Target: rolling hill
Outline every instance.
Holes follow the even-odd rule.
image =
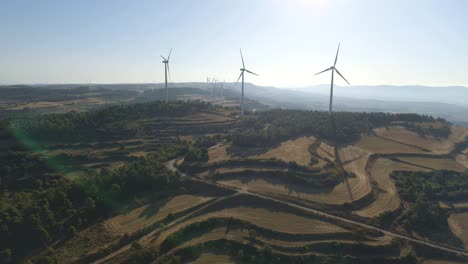
[[[450,124],[443,119],[411,114],[359,113],[336,112],[332,120],[326,112],[281,109],[252,112],[241,118],[236,108],[228,108],[199,101],[165,103],[157,101],[108,106],[88,111],[49,114],[11,118],[1,124],[1,152],[0,249],[2,262],[27,260],[33,263],[203,263],[222,261],[236,263],[436,263],[442,261],[465,264],[468,258],[466,234],[467,174],[468,129]]]

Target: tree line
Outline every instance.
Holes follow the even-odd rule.
[[[371,133],[372,129],[379,127],[391,125],[394,122],[399,122],[400,125],[410,124],[410,122],[432,122],[437,120],[447,124],[444,120],[438,119],[428,116],[413,114],[366,113],[338,112],[330,116],[327,112],[295,110],[286,110],[278,109],[269,111],[255,113],[239,122],[238,131],[232,134],[231,138],[234,145],[243,146],[267,146],[276,144],[281,141],[305,134],[314,135],[326,141],[340,145],[349,144],[358,141],[362,133]],[[433,128],[432,129],[422,130],[422,133],[439,133],[439,129]],[[440,130],[445,130],[439,134],[446,135],[447,126],[443,126]]]
[[[40,115],[36,117],[16,119],[9,122],[9,129],[16,135],[24,136],[39,141],[55,141],[85,140],[90,138],[97,139],[107,139],[113,135],[121,133],[133,133],[127,122],[147,117],[170,116],[177,116],[210,109],[215,107],[202,102],[176,102],[167,104],[161,101],[133,104],[125,105],[117,105],[87,112],[79,112],[73,111],[66,113]]]

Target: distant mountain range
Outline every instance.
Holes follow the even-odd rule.
[[[450,122],[468,127],[468,87],[455,86],[447,87],[407,86],[396,86],[383,85],[379,86],[335,86],[334,108],[338,111],[383,112],[411,112],[445,118]],[[246,97],[255,100],[272,108],[286,108],[316,110],[328,110],[329,85],[320,85],[297,88],[284,88],[257,86],[246,82],[245,89]],[[130,90],[143,90],[164,88],[164,84],[160,83],[155,84],[147,83],[140,84],[82,84],[32,85],[37,87],[61,89],[66,88],[75,88],[81,86],[88,86],[99,89]],[[170,83],[171,88],[196,88],[210,90],[206,83],[196,82],[189,83]],[[233,83],[225,83],[224,89],[229,90],[231,94],[240,94],[240,86]],[[25,87],[19,85],[10,87]]]
[[[334,108],[338,111],[386,112],[400,113],[401,112],[411,112],[430,115],[438,117],[442,117],[456,124],[468,126],[468,87],[436,87],[414,86],[338,86],[334,90]],[[329,85],[321,85],[302,88],[290,89],[285,89],[269,87],[258,87],[250,84],[246,87],[247,91],[247,96],[260,102],[274,107],[295,108],[317,110],[327,110],[329,99]]]
[[[425,86],[419,86],[415,85],[409,86],[398,86],[382,85],[380,86],[337,86],[334,93],[338,96],[342,96],[363,99],[373,99],[389,101],[423,102],[433,102],[457,104],[459,105],[468,106],[468,87],[458,86],[439,87]],[[313,86],[295,89],[299,91],[324,94],[328,94],[329,90],[329,85],[316,85],[318,86]]]

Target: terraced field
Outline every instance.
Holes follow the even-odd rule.
[[[468,169],[468,155],[466,154],[461,154],[456,156],[456,160],[457,162],[465,167],[465,169]]]
[[[339,150],[339,155],[340,161],[342,165],[345,170],[352,173],[356,175],[356,179],[347,180],[349,185],[348,192],[350,192],[351,201],[361,199],[367,195],[371,194],[372,190],[371,183],[366,170],[367,163],[370,155],[370,152],[363,150],[353,146],[349,146]]]
[[[453,213],[453,215],[452,213],[448,219],[449,225],[449,226],[453,233],[462,240],[465,246],[465,249],[468,249],[468,213]]]
[[[284,233],[299,234],[333,234],[347,232],[346,230],[338,226],[329,223],[314,219],[312,219],[290,213],[274,211],[261,208],[256,208],[242,207],[240,208],[227,209],[205,215],[204,217],[230,217],[252,223],[260,227],[273,230]],[[290,224],[294,222],[294,226]]]
[[[335,146],[332,146],[323,142],[322,142],[318,148],[317,148],[316,152],[318,155],[320,157],[325,160],[333,161],[335,160],[334,147]]]
[[[179,195],[181,196],[176,196],[160,204],[149,204],[135,209],[127,213],[116,216],[104,222],[104,225],[109,232],[114,235],[118,235],[129,234],[151,225],[164,219],[170,214],[176,214],[182,211],[193,207],[210,200],[212,198],[190,195]]]
[[[355,145],[360,148],[368,151],[374,153],[392,154],[393,153],[408,153],[427,154],[428,152],[414,145],[392,140],[377,136],[371,136],[363,135],[359,142]]]
[[[409,146],[413,145],[414,146],[432,152],[432,153],[443,154],[449,153],[457,142],[461,142],[468,134],[467,129],[457,126],[451,126],[451,133],[448,139],[438,139],[432,136],[426,136],[422,137],[415,132],[409,130],[403,127],[397,126],[391,126],[393,127],[375,129],[375,133],[379,136],[388,139],[392,140],[395,142],[400,142]]]
[[[400,160],[413,164],[422,168],[428,168],[434,170],[448,170],[463,171],[467,168],[463,166],[455,160],[442,158],[435,158],[415,157],[401,157]]]
[[[349,179],[347,183],[340,183],[332,189],[326,189],[312,188],[298,184],[287,184],[281,181],[273,179],[257,178],[252,179],[239,179],[227,181],[223,180],[218,183],[238,188],[251,192],[258,193],[286,198],[303,200],[320,203],[327,205],[341,205],[344,203],[352,201],[348,187],[348,185],[351,186],[351,193],[360,193],[359,184],[357,179]]]
[[[372,165],[369,172],[372,182],[374,183],[377,190],[377,194],[374,201],[370,204],[352,213],[365,217],[376,217],[385,212],[397,210],[400,206],[401,202],[398,195],[396,188],[390,176],[391,172],[399,170],[412,171],[417,170],[421,170],[421,168],[386,159],[377,159]]]
[[[266,159],[273,158],[285,161],[286,162],[296,162],[296,163],[304,166],[308,166],[310,161],[310,154],[308,151],[308,147],[315,141],[315,137],[301,137],[294,140],[289,140],[281,143],[278,147],[270,149],[266,152],[262,154],[253,157],[253,158]]]
[[[208,152],[208,154],[209,158],[208,163],[212,163],[225,161],[230,159],[230,157],[227,151],[227,148],[231,147],[227,144],[223,144],[215,148],[210,148]]]

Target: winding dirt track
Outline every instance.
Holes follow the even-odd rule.
[[[326,219],[331,219],[355,225],[369,230],[376,231],[381,233],[392,237],[402,239],[414,243],[427,246],[433,248],[464,257],[468,257],[468,252],[461,250],[453,248],[430,241],[413,238],[408,236],[399,234],[366,224],[349,219],[324,212],[281,200],[258,194],[224,185],[193,177],[190,177],[194,180],[203,182],[207,184],[213,185],[235,191],[240,194],[245,194],[250,195],[267,200],[274,202],[279,203],[286,205],[309,212]],[[165,164],[170,171],[178,172],[180,175],[188,177],[188,175],[179,171],[174,165],[175,160],[172,160]]]

